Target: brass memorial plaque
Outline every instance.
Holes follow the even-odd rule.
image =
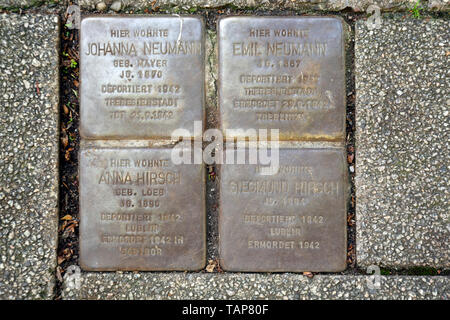
[[[204,175],[202,165],[174,165],[171,161],[171,149],[127,148],[83,148],[80,155],[80,264],[83,269],[97,271],[122,270],[198,270],[204,267],[206,250]]]
[[[179,128],[189,130],[181,135],[190,137],[194,136],[194,121],[202,121],[204,117],[204,28],[202,20],[194,16],[106,17],[87,17],[81,21],[80,68],[81,83],[80,93],[81,133],[84,138],[95,139],[107,138],[122,139],[170,138],[172,131]]]
[[[220,19],[218,26],[219,52],[219,100],[222,129],[279,129],[279,140],[341,140],[345,133],[345,70],[343,24],[341,18],[331,17],[253,17],[241,16]]]
[[[343,149],[279,149],[279,171],[274,175],[261,175],[261,165],[222,165],[221,176],[219,231],[221,263],[224,269],[230,271],[290,272],[311,271],[343,271],[346,267],[347,235],[346,222],[346,206],[348,190],[344,153]]]

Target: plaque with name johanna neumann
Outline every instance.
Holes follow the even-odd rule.
[[[329,17],[241,17],[222,18],[218,25],[219,59],[219,100],[222,129],[237,128],[247,129],[254,128],[279,129],[280,140],[338,140],[344,138],[345,128],[345,67],[343,37],[343,24],[341,18]]]
[[[194,16],[122,17],[103,17],[87,17],[81,21],[80,60],[80,93],[81,133],[83,137],[93,139],[105,138],[120,139],[170,138],[173,130],[180,128],[189,130],[189,137],[194,135],[194,121],[202,121],[204,112],[204,28],[202,20]]]
[[[347,188],[346,165],[343,149],[279,149],[279,171],[273,175],[263,175],[260,165],[222,165],[221,178],[219,228],[219,243],[222,268],[229,271],[290,272],[312,271],[321,272],[343,271],[346,267],[347,240],[346,217]]]
[[[89,147],[81,149],[80,156],[80,265],[84,270],[101,271],[124,270],[198,270],[204,267],[206,250],[204,175],[202,165],[174,165],[171,161],[171,149],[127,148],[96,148]]]

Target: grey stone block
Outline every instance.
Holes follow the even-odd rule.
[[[356,70],[356,177],[357,261],[360,266],[376,265],[397,268],[423,266],[446,268],[450,267],[449,184],[450,179],[448,166],[449,142],[450,71],[448,67],[449,43],[448,33],[450,21],[440,19],[405,19],[400,16],[383,17],[381,28],[369,30],[363,20],[356,24],[355,56]]]
[[[54,270],[56,263],[58,204],[58,145],[59,57],[58,52],[59,36],[58,17],[53,15],[30,15],[0,14],[0,218],[0,299],[26,299],[53,298]]]
[[[285,299],[403,299],[448,299],[450,284],[449,278],[440,276],[380,276],[379,287],[371,276],[363,276],[319,275],[311,278],[298,274],[285,273],[281,274],[248,274],[228,273],[222,274],[200,273],[82,273],[78,288],[67,286],[62,290],[63,299],[237,299]]]

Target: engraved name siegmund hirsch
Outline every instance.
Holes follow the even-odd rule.
[[[200,41],[177,41],[158,41],[152,42],[150,41],[141,43],[144,45],[140,49],[143,55],[201,55],[202,45]],[[104,56],[108,55],[117,56],[122,56],[126,55],[131,56],[138,56],[138,51],[137,44],[130,42],[89,42],[87,45],[87,50],[84,55],[91,56]]]

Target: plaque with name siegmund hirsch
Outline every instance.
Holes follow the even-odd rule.
[[[219,58],[219,100],[222,130],[232,128],[253,129],[279,129],[279,140],[326,140],[331,141],[343,139],[345,132],[345,70],[343,24],[341,18],[331,17],[241,17],[220,18],[218,26]]]
[[[204,28],[202,20],[194,16],[122,17],[100,17],[86,17],[81,23],[80,68],[81,83],[80,87],[81,133],[84,138],[95,139],[147,139],[169,139],[172,131],[179,128],[189,130],[189,137],[194,136],[193,121],[202,121],[204,116]]]
[[[127,148],[90,148],[81,149],[80,156],[80,264],[84,270],[101,271],[126,270],[198,270],[204,268],[206,249],[204,175],[202,165],[174,165],[171,161],[171,149]]]
[[[222,268],[229,271],[277,272],[299,272],[303,271],[334,272],[345,270],[347,245],[346,236],[346,205],[348,191],[344,153],[342,149],[325,148],[321,149],[279,149],[279,169],[275,175],[263,175],[259,165],[222,165],[221,178],[219,227],[219,243]]]

